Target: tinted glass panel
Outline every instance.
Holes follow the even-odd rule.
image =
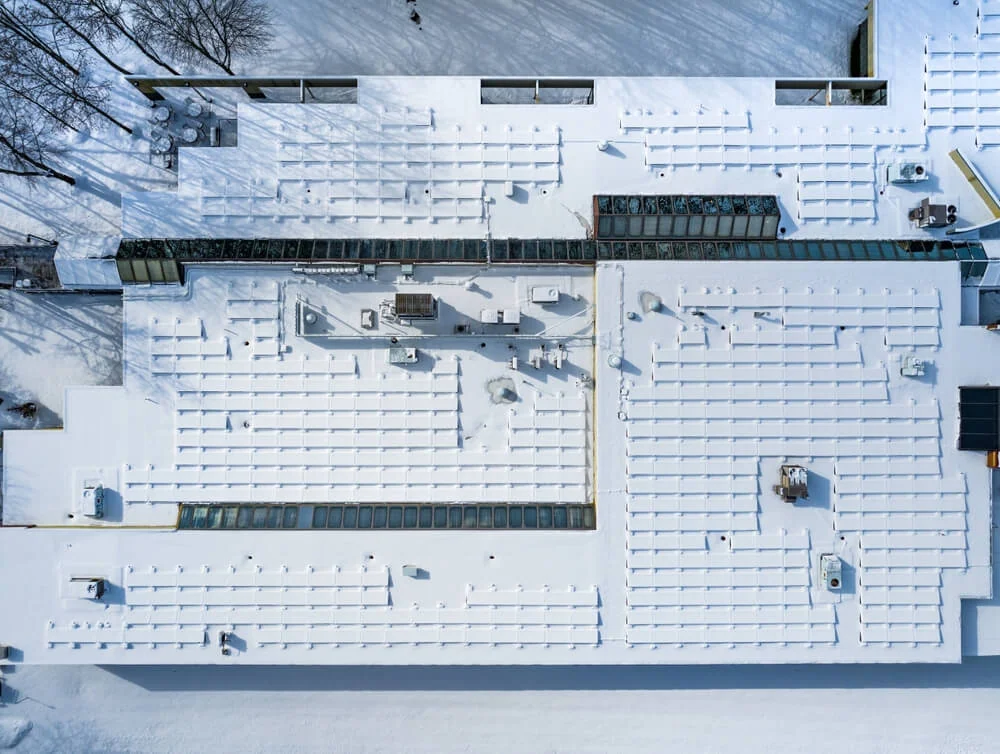
[[[505,529],[538,528],[579,530],[594,528],[595,517],[592,505],[527,506],[498,504],[441,506],[361,505],[312,505],[280,504],[253,506],[194,504],[181,504],[178,516],[178,529],[240,529],[251,528],[280,530],[357,528],[426,529]],[[977,407],[967,408],[963,418],[963,428],[977,429]]]

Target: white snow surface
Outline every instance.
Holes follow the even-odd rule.
[[[499,76],[548,75],[577,76],[846,76],[847,52],[853,30],[864,16],[864,3],[851,0],[739,0],[703,0],[697,3],[627,0],[614,3],[500,0],[415,0],[271,0],[279,31],[272,52],[254,62],[257,72],[344,75],[476,75]],[[411,9],[420,13],[420,25],[409,19]]]
[[[0,429],[52,428],[63,425],[64,391],[69,386],[122,384],[122,344],[121,339],[122,305],[120,296],[55,293],[20,294],[6,289],[0,292],[0,395]],[[29,400],[39,406],[34,422],[27,422],[6,409]]]
[[[5,708],[0,709],[0,722],[33,721],[16,753],[79,754],[97,752],[166,754],[259,752],[353,754],[464,754],[468,752],[542,754],[616,754],[620,752],[727,752],[811,754],[989,754],[997,749],[1000,658],[978,658],[959,666],[836,667],[568,668],[207,668],[19,667],[5,679]]]

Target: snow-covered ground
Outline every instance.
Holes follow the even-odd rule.
[[[442,75],[759,76],[846,76],[850,38],[865,12],[863,0],[615,0],[476,0],[270,0],[275,12],[278,40],[271,55],[258,63],[258,72],[391,75]],[[419,24],[409,18],[413,10],[419,15]]]
[[[0,747],[30,720],[32,725],[15,752],[103,752],[240,753],[322,752],[330,754],[493,752],[527,754],[623,752],[714,752],[830,754],[965,754],[996,752],[1000,723],[995,711],[1000,701],[1000,658],[971,660],[960,666],[835,667],[823,666],[776,669],[767,667],[633,668],[440,668],[186,668],[18,667],[5,681],[5,708],[0,709]]]
[[[120,295],[54,294],[22,294],[0,290],[0,399],[0,428],[46,428],[62,426],[64,388],[75,385],[109,385],[122,384],[122,305]],[[29,400],[38,404],[38,413],[33,422],[26,421],[6,409]]]

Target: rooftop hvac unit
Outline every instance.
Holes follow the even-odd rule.
[[[902,359],[900,372],[902,376],[911,377],[923,377],[926,372],[926,364],[924,360],[912,355],[907,355]]]
[[[785,464],[780,467],[780,473],[779,484],[774,487],[775,493],[781,496],[786,502],[793,503],[799,498],[808,499],[807,471],[803,466]]]
[[[78,510],[81,515],[92,518],[103,518],[104,514],[104,489],[102,483],[91,481],[85,481],[78,503]]]
[[[957,219],[957,209],[954,205],[936,204],[931,204],[928,197],[921,201],[920,205],[910,211],[908,216],[910,220],[916,223],[918,227],[922,229],[946,227],[955,223]]]
[[[888,172],[887,176],[890,183],[897,184],[918,183],[929,179],[930,175],[926,165],[922,163],[914,162],[896,162],[888,165]]]
[[[531,299],[532,303],[543,304],[554,304],[559,302],[560,294],[558,287],[552,286],[535,286],[531,288]]]
[[[408,364],[415,364],[418,360],[418,352],[416,348],[408,347],[390,347],[387,351],[386,359],[389,364],[403,365]]]
[[[436,317],[436,302],[432,294],[424,293],[396,293],[394,303],[395,316],[402,319],[432,319]]]
[[[836,554],[822,554],[820,557],[820,574],[821,580],[828,590],[835,591],[841,590],[842,586],[842,561]]]
[[[72,577],[69,581],[68,595],[74,597],[82,599],[98,600],[102,598],[106,591],[107,584],[104,578],[86,577]]]

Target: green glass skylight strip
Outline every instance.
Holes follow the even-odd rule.
[[[339,262],[474,262],[593,262],[596,258],[594,241],[586,239],[498,239],[491,241],[480,239],[358,239],[336,240],[205,240],[124,239],[119,246],[118,260],[167,259],[187,263],[229,261],[306,263]]]
[[[513,264],[588,264],[596,261],[629,260],[704,260],[861,261],[914,260],[979,262],[988,259],[983,246],[977,242],[923,240],[903,241],[869,240],[661,240],[497,239],[492,242],[464,239],[248,240],[196,240],[124,239],[119,248],[116,265],[123,283],[154,284],[183,282],[183,265],[210,262],[272,262],[297,265],[333,263],[451,262]]]
[[[651,241],[602,240],[597,242],[597,255],[599,260],[676,260],[847,261],[953,261],[959,259],[986,260],[986,254],[981,244],[960,242],[849,241]]]
[[[775,239],[779,230],[780,212],[776,196],[772,195],[599,195],[593,200],[597,239],[643,239],[654,240],[677,239]]]
[[[516,505],[494,504],[464,505],[389,505],[352,504],[318,505],[275,504],[267,505],[180,504],[178,530],[247,530],[251,529],[300,530],[332,529],[347,530],[395,529],[406,530],[454,529],[471,530],[554,529],[569,530],[591,530],[596,528],[595,506],[591,505]]]

